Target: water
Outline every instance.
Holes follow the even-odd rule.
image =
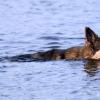
[[[99,34],[100,30],[99,26],[100,18],[100,0],[89,0],[91,1],[83,0],[54,0],[0,0],[0,57],[5,56],[10,56],[20,54],[32,53],[38,51],[44,50],[48,50],[54,48],[67,48],[78,45],[84,45],[84,27],[87,26],[91,27],[95,31]],[[47,62],[0,62],[0,100],[100,100],[100,67],[94,67],[93,65],[92,69],[89,64],[83,61],[49,61]]]

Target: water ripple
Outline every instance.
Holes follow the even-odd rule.
[[[84,40],[84,27],[87,26],[91,27],[95,31],[100,35],[100,22],[99,24],[100,18],[100,0],[80,0],[82,1],[76,0],[0,0],[0,57],[5,56],[21,54],[26,53],[31,53],[42,50],[44,51],[48,49],[57,48],[67,48],[78,45],[83,44]],[[46,62],[0,62],[0,100],[82,100],[80,99],[87,100],[91,100],[100,99],[100,72],[99,68],[91,67],[93,65],[89,64],[86,68],[86,63],[79,61],[50,61]]]

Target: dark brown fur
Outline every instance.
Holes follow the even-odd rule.
[[[52,60],[67,59],[65,60],[73,59],[71,60],[78,59],[91,59],[92,57],[96,52],[96,51],[100,50],[100,38],[96,35],[94,31],[93,31],[88,27],[86,27],[85,30],[85,35],[86,37],[84,46],[82,47],[79,46],[70,48],[68,49],[63,50],[59,49],[55,49],[44,52],[39,52],[32,54],[21,55],[12,57],[10,59],[15,61],[16,60],[37,60],[35,61],[42,60]]]
[[[92,57],[96,52],[96,51],[100,50],[100,38],[94,33],[96,32],[94,32],[88,27],[86,27],[85,30],[85,37],[86,35],[85,45],[82,47],[79,46],[70,48],[68,49],[63,50],[59,49],[55,49],[44,52],[40,52],[32,54],[31,53],[31,58],[37,60],[52,60],[67,59],[65,60],[73,59],[71,60],[76,59],[91,59]]]

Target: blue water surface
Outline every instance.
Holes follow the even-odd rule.
[[[91,27],[95,31],[100,35],[100,0],[0,0],[0,57],[17,55],[20,54],[33,53],[37,51],[43,51],[49,50],[53,48],[67,48],[78,45],[84,45],[84,28],[87,26]],[[100,71],[99,67],[95,69],[88,69],[91,71],[86,71],[86,63],[83,61],[66,61],[58,61],[36,62],[0,62],[0,100],[100,100]]]

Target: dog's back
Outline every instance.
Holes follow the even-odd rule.
[[[55,49],[47,51],[34,53],[35,54],[29,54],[21,55],[10,57],[10,60],[14,61],[27,60],[33,60],[31,61],[36,60],[34,61],[43,60],[52,60],[67,59],[65,60],[72,59],[95,59],[95,55],[93,58],[93,55],[100,50],[100,38],[94,33],[96,32],[94,32],[88,27],[86,27],[85,30],[86,38],[85,43],[83,47],[77,46],[79,47],[74,47],[67,49],[64,50],[60,49]],[[96,56],[97,58],[97,55]]]
[[[86,27],[85,30],[85,34],[86,38],[85,39],[85,43],[83,47],[79,46],[70,48],[65,50],[56,49],[47,51],[48,52],[39,52],[35,54],[33,54],[33,58],[38,58],[46,60],[54,60],[65,59],[69,60],[67,59],[96,59],[94,58],[98,56],[97,55],[95,56],[94,56],[96,52],[98,52],[99,49],[100,51],[100,37],[97,36],[93,30],[92,30],[88,27]]]

